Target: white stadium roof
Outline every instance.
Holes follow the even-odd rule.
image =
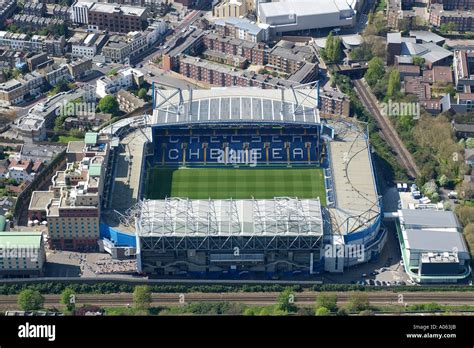
[[[320,124],[320,119],[317,107],[317,93],[315,89],[307,88],[302,89],[298,88],[281,90],[275,89],[243,88],[214,88],[207,90],[195,90],[191,92],[187,90],[155,90],[155,106],[151,123],[157,125],[188,123],[237,122],[270,122]]]
[[[309,236],[321,236],[323,232],[323,222],[320,203],[319,199],[301,199],[285,197],[277,197],[269,200],[257,200],[253,199],[241,200],[228,199],[224,200],[192,200],[185,198],[169,198],[162,200],[145,200],[141,202],[140,215],[138,222],[139,227],[138,231],[141,237],[177,236],[194,236],[198,237],[209,236],[273,236],[277,235],[292,236],[304,235]]]

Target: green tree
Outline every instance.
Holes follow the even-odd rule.
[[[350,310],[356,312],[360,312],[366,310],[370,308],[370,304],[368,299],[368,295],[366,293],[358,292],[354,292],[351,296],[350,301],[348,306]]]
[[[133,293],[133,299],[135,308],[139,310],[148,310],[152,301],[151,290],[149,286],[145,285],[139,285],[141,286],[136,286]]]
[[[388,82],[387,91],[387,95],[389,98],[393,98],[397,96],[397,95],[400,91],[401,86],[400,81],[400,74],[398,70],[394,69],[390,71]]]
[[[346,308],[339,308],[336,314],[338,316],[347,316],[348,314],[348,312]]]
[[[24,289],[26,290],[21,291],[19,295],[18,296],[17,302],[21,309],[25,311],[27,311],[38,310],[42,308],[44,303],[44,297],[37,291],[29,289]]]
[[[144,99],[142,100],[146,100],[147,94],[147,90],[144,88],[140,88],[140,89],[137,94],[139,98]]]
[[[438,182],[441,187],[444,187],[448,184],[449,180],[446,176],[447,175],[442,174],[438,179]]]
[[[100,100],[98,106],[100,111],[104,113],[109,113],[115,116],[118,114],[119,110],[119,105],[117,101],[113,96],[107,95]]]
[[[71,288],[67,288],[62,291],[60,300],[61,304],[65,305],[68,311],[71,312],[75,310],[75,293]]]
[[[323,307],[319,307],[316,311],[316,313],[315,311],[316,316],[329,316],[331,312],[328,308]]]
[[[471,138],[467,138],[465,142],[465,147],[468,149],[473,149],[474,147],[474,138],[470,137]]]
[[[382,59],[378,57],[373,57],[368,63],[368,67],[366,72],[364,76],[367,82],[370,86],[373,86],[384,77],[385,73],[385,69],[384,64]]]
[[[316,300],[315,309],[316,314],[319,308],[323,307],[327,309],[332,312],[336,311],[337,309],[337,295],[333,293],[321,293],[317,296]]]
[[[423,67],[425,63],[425,59],[419,56],[414,56],[413,59],[413,64],[415,65],[419,65],[417,66]]]
[[[294,297],[292,289],[288,288],[279,294],[277,301],[278,303],[278,309],[289,313],[296,312],[298,309],[294,302],[295,297]]]

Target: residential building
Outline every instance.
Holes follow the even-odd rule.
[[[115,75],[111,76],[104,76],[97,80],[96,85],[96,94],[101,98],[109,94],[114,94],[120,90],[129,88],[133,86],[139,87],[144,81],[144,76],[142,72],[136,69],[130,68],[126,68],[119,71]]]
[[[62,92],[50,97],[44,101],[38,103],[30,108],[27,115],[20,118],[12,127],[17,133],[19,138],[30,143],[43,141],[47,138],[46,131],[47,128],[52,128],[55,120],[59,113],[58,110],[66,105],[70,102],[79,98],[87,98],[86,96],[90,94],[90,89],[78,88],[78,89],[66,92]]]
[[[46,258],[43,233],[41,232],[13,231],[3,232],[0,233],[0,248],[2,251],[0,258],[0,277],[39,277],[44,275],[44,269]]]
[[[118,63],[122,63],[129,62],[131,58],[144,52],[148,47],[148,42],[147,37],[144,33],[140,32],[131,32],[124,36],[120,35],[114,35],[110,37],[107,43],[102,50],[102,55],[105,57],[106,61]]]
[[[7,19],[14,13],[17,8],[17,1],[15,0],[0,0],[0,23],[2,23]]]
[[[290,74],[294,74],[299,70],[307,63],[313,63],[317,60],[313,49],[305,45],[298,45],[289,41],[282,40],[270,50],[267,55],[267,67],[281,71]]]
[[[32,160],[21,160],[11,159],[8,169],[8,178],[14,179],[19,183],[26,181],[30,182],[34,181],[35,177],[43,170],[43,164],[41,161],[37,161],[33,162]]]
[[[54,64],[46,67],[38,71],[41,75],[43,75],[46,80],[51,86],[55,86],[58,82],[62,80],[71,81],[72,77],[69,71],[68,66],[67,64],[63,64],[57,65],[58,64]]]
[[[147,103],[133,94],[125,90],[121,90],[117,92],[117,100],[119,104],[121,110],[127,113],[131,112],[142,107]]]
[[[89,58],[93,58],[100,51],[107,40],[107,35],[96,33],[90,33],[82,40],[78,40],[74,42],[71,46],[71,51],[72,57]]]
[[[341,117],[339,116],[350,117],[350,101],[347,95],[338,91],[329,91],[321,90],[319,98],[319,106],[320,112],[322,117],[329,117],[334,116]]]
[[[262,65],[266,64],[267,60],[267,52],[265,49],[265,44],[261,43],[255,43],[239,39],[226,37],[222,37],[216,33],[209,33],[203,37],[203,47],[208,50],[218,51],[233,56],[238,56],[245,57],[251,64]]]
[[[448,11],[443,8],[443,5],[439,4],[432,4],[429,9],[429,20],[430,24],[435,26],[439,28],[444,24],[453,23],[454,27],[454,30],[463,32],[468,31],[474,31],[474,18],[470,10],[461,10],[457,9]]]
[[[12,79],[0,84],[0,105],[4,106],[15,105],[21,103],[24,99],[25,96],[28,92],[27,86],[16,79]]]
[[[457,138],[463,138],[474,137],[474,124],[466,124],[454,123],[453,125],[453,129]]]
[[[253,42],[257,42],[266,41],[269,39],[269,25],[257,24],[245,18],[233,17],[226,17],[228,18],[219,19],[215,21],[215,27],[220,36],[224,37],[226,36]]]
[[[72,6],[72,22],[80,24],[86,24],[93,28],[100,30],[107,30],[110,32],[118,32],[127,33],[133,31],[138,31],[145,29],[148,11],[146,8],[105,3],[84,1],[76,1]]]
[[[39,53],[31,57],[26,59],[28,66],[29,71],[33,71],[37,69],[46,65],[54,63],[52,59],[48,58],[48,54],[44,53]]]
[[[70,75],[75,79],[79,79],[84,77],[88,75],[92,70],[92,59],[86,57],[84,58],[73,61],[67,65],[69,72]]]
[[[64,129],[69,130],[74,129],[78,129],[84,131],[90,130],[95,128],[106,122],[110,121],[112,118],[112,114],[100,113],[91,113],[86,115],[79,114],[74,117],[68,117],[64,122]]]

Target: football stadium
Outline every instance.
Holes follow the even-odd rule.
[[[317,275],[324,271],[341,272],[347,267],[377,258],[386,238],[381,222],[382,207],[378,193],[365,124],[335,116],[330,119],[321,119],[319,113],[319,87],[306,85],[296,88],[279,90],[237,87],[196,90],[161,90],[153,88],[153,114],[121,121],[110,130],[120,138],[134,134],[142,149],[139,156],[128,155],[126,162],[137,167],[131,179],[137,181],[136,203],[119,214],[123,225],[132,226],[136,233],[137,262],[139,271],[152,277],[169,277],[242,278],[247,277],[272,278]]]

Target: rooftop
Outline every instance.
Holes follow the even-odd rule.
[[[230,88],[214,88],[207,90],[193,90],[192,95],[186,89],[177,94],[172,90],[164,90],[157,92],[152,121],[153,124],[186,123],[195,122],[217,122],[228,121],[249,122],[253,121],[258,122],[292,122],[314,124],[320,122],[318,110],[316,108],[316,98],[311,96],[311,89],[296,89],[294,94],[289,90],[229,87]],[[177,113],[176,108],[183,97],[182,113]],[[296,101],[303,105],[297,106]],[[255,95],[258,90],[258,96]]]
[[[405,225],[416,226],[419,228],[430,229],[453,228],[457,229],[460,228],[460,225],[455,214],[451,211],[441,211],[424,209],[420,210],[406,209],[401,209],[402,215],[400,218],[401,223]]]
[[[41,244],[42,240],[42,232],[0,232],[0,249],[7,250],[11,249],[24,248],[39,248]]]
[[[138,233],[142,236],[178,235],[185,236],[221,236],[238,235],[242,236],[263,235],[272,235],[279,234],[283,236],[295,236],[299,235],[316,236],[321,236],[323,232],[323,223],[320,203],[319,199],[302,199],[283,197],[266,200],[234,200],[230,199],[224,200],[193,200],[178,198],[169,198],[162,200],[143,200],[141,214],[138,224],[140,228]]]

